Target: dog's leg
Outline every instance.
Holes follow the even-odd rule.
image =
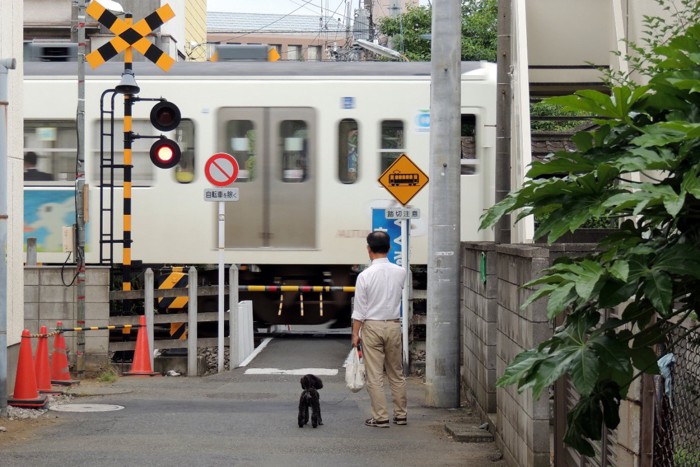
[[[308,412],[307,410],[306,421],[304,415],[306,404],[305,398],[305,394],[303,391],[300,397],[298,413],[298,425],[301,429],[308,420]]]
[[[319,400],[320,398],[318,392],[314,390],[315,391],[311,391],[312,397],[311,401],[312,411],[312,424],[313,428],[315,428],[322,423],[320,413],[320,404]]]

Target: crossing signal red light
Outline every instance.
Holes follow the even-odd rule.
[[[160,137],[151,147],[150,152],[150,159],[155,166],[162,169],[169,169],[175,167],[179,162],[181,158],[181,151],[179,145],[174,141],[164,137]]]
[[[153,126],[160,131],[172,131],[178,126],[181,120],[181,114],[179,108],[174,103],[163,100],[157,103],[152,109],[150,115],[150,119]]]

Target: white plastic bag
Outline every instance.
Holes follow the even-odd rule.
[[[356,347],[353,347],[348,356],[345,364],[346,370],[345,379],[347,387],[353,392],[357,392],[364,388],[366,377],[365,365],[359,355]]]

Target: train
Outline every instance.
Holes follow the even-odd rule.
[[[212,285],[220,251],[220,226],[224,224],[223,255],[226,265],[239,265],[241,285],[352,286],[358,272],[368,263],[364,239],[371,230],[384,227],[395,238],[399,222],[385,217],[386,208],[403,207],[379,178],[403,154],[423,172],[429,173],[431,64],[427,62],[176,62],[167,73],[147,62],[133,62],[133,77],[140,90],[131,108],[134,135],[131,153],[129,216],[124,216],[124,173],[118,166],[124,157],[124,99],[115,90],[125,69],[122,63],[106,63],[95,70],[87,69],[84,85],[85,263],[124,270],[123,235],[125,227],[130,233],[129,267],[150,267],[157,271],[195,266]],[[78,81],[77,62],[26,62],[24,69],[24,149],[38,155],[37,170],[51,174],[52,180],[24,181],[24,236],[36,238],[37,260],[43,264],[66,264],[75,248]],[[492,232],[478,230],[479,216],[494,203],[496,127],[496,71],[494,63],[464,61],[461,65],[461,240],[492,240]],[[253,299],[255,319],[268,324],[349,325],[352,295],[342,291],[320,294],[241,294],[241,299]],[[153,138],[161,135],[149,119],[153,104],[162,98],[177,105],[182,118],[178,126],[164,135],[176,141],[182,153],[179,163],[171,169],[156,168],[148,155]],[[408,252],[410,264],[419,270],[428,263],[429,182],[406,204],[421,214],[410,221]],[[233,158],[238,169],[235,180],[212,185],[216,156]],[[236,202],[213,202],[205,195],[221,184],[237,190]],[[391,185],[416,186],[413,174],[392,173]],[[392,243],[391,261],[404,261],[399,239]],[[115,166],[106,177],[106,158]]]

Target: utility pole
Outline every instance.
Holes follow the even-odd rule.
[[[426,344],[426,404],[435,407],[459,407],[460,323],[459,303],[460,253],[460,183],[461,67],[461,0],[443,0],[434,3],[432,10],[430,143],[429,234]]]
[[[76,233],[77,241],[75,258],[77,274],[76,283],[76,326],[84,328],[86,316],[85,301],[85,215],[85,174],[84,170],[85,132],[85,62],[86,40],[85,30],[86,14],[86,0],[77,0],[78,73],[78,102],[76,127],[77,125],[77,157],[75,186],[76,208]],[[85,333],[81,331],[76,334],[76,370],[79,377],[83,375],[85,367]]]
[[[512,98],[511,77],[512,59],[511,47],[512,13],[512,0],[498,0],[497,49],[497,123],[496,156],[495,203],[499,202],[506,198],[511,188],[511,120]],[[510,215],[504,215],[495,226],[495,243],[500,244],[511,244],[511,220]]]

